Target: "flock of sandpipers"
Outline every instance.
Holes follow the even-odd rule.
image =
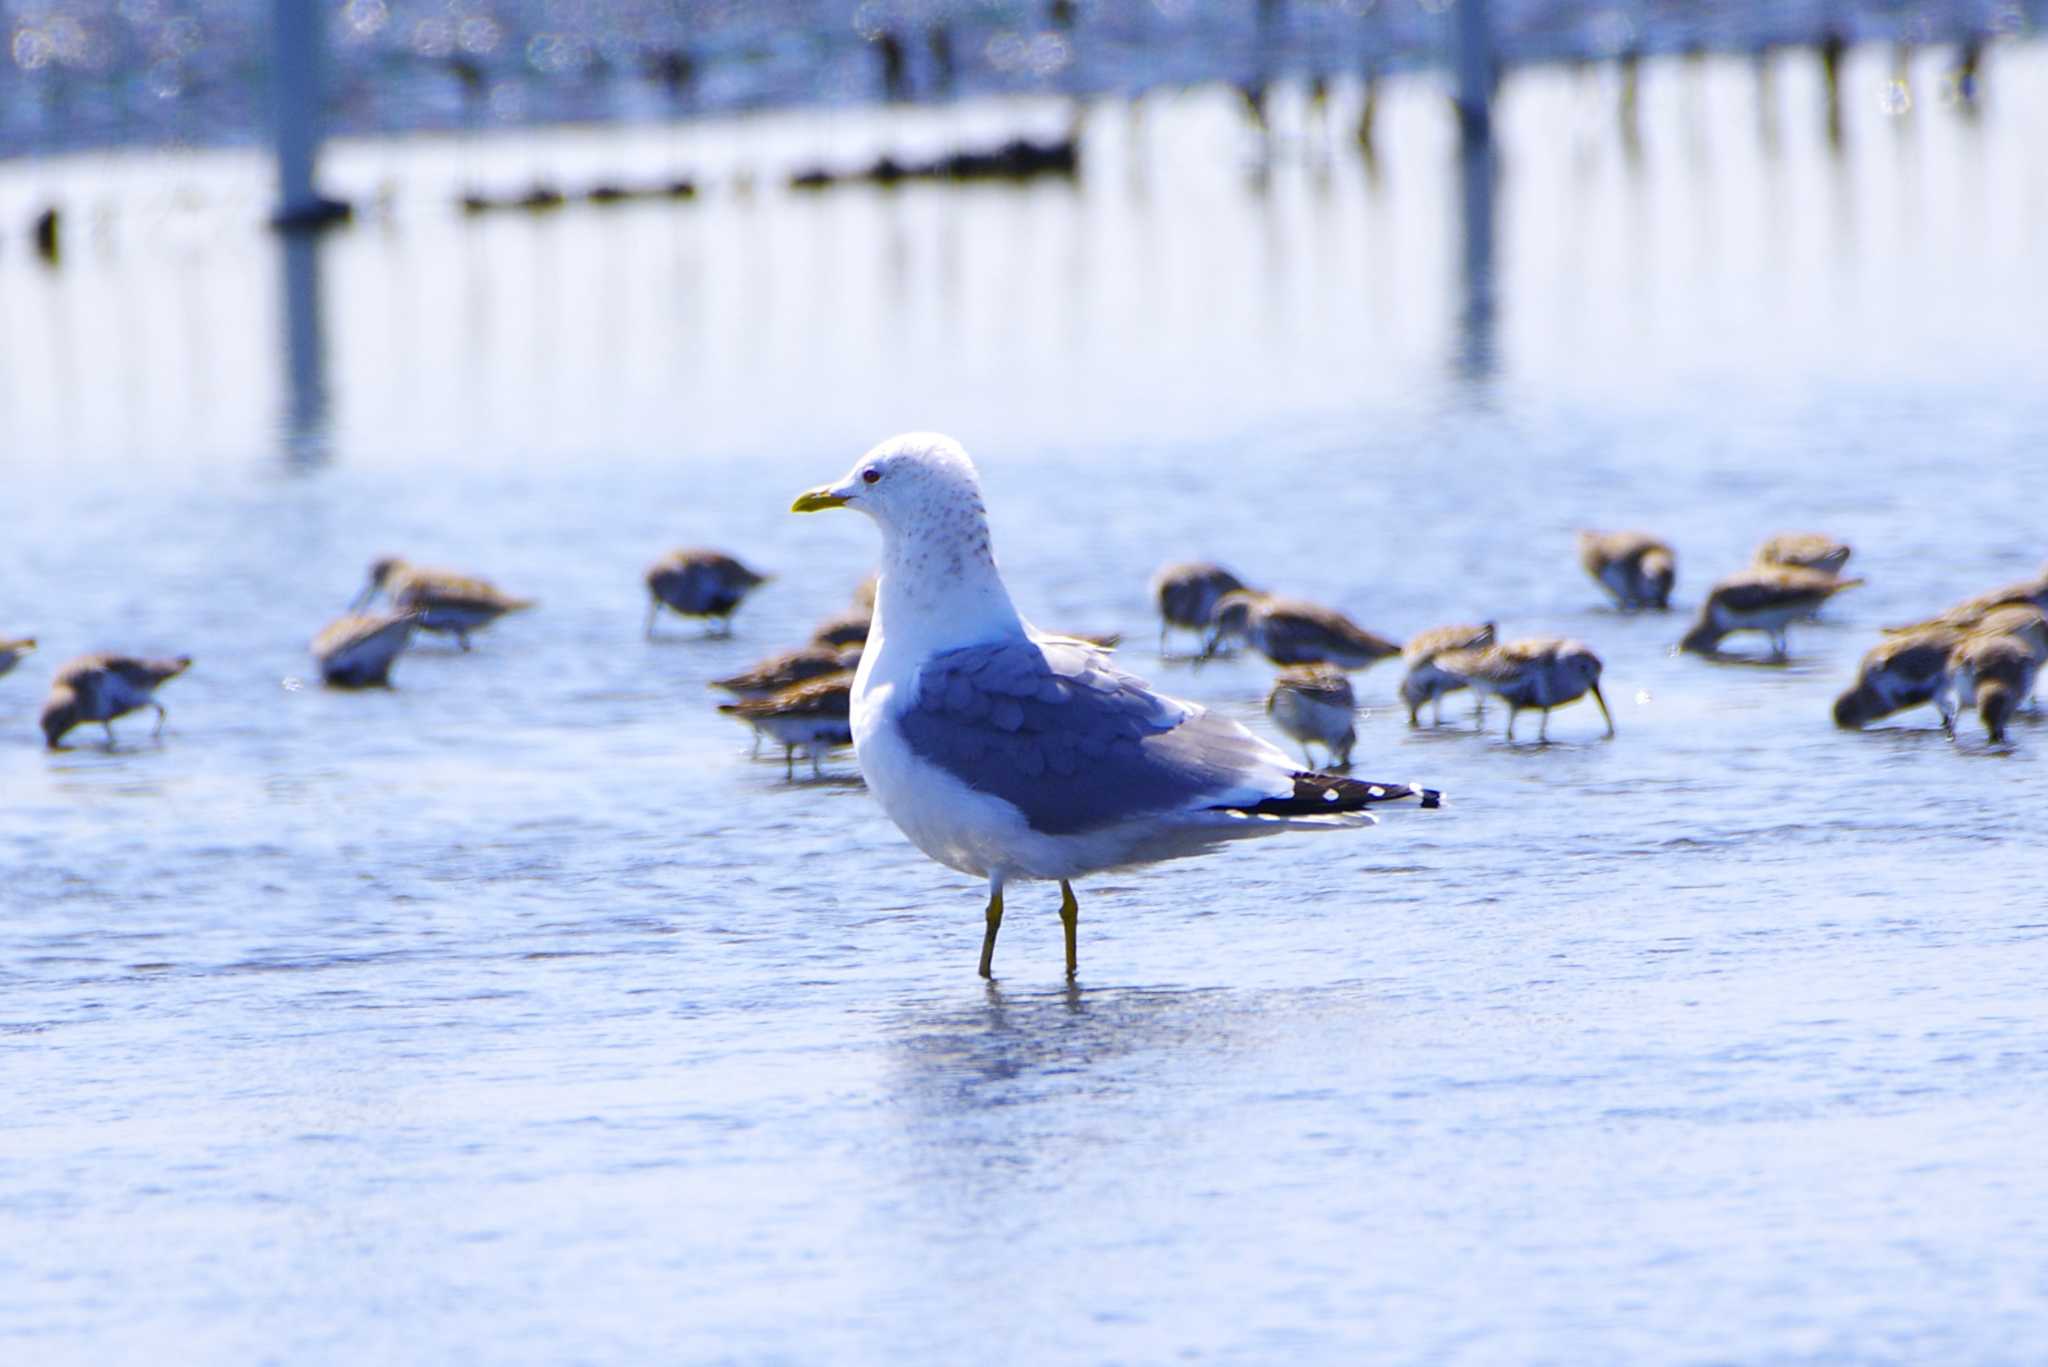
[[[1197,663],[1239,648],[1258,652],[1280,669],[1265,706],[1275,726],[1302,746],[1311,769],[1318,744],[1329,767],[1348,768],[1359,707],[1348,673],[1399,656],[1406,668],[1397,692],[1416,726],[1426,705],[1440,726],[1445,695],[1472,690],[1480,723],[1488,695],[1506,703],[1510,742],[1521,710],[1541,712],[1537,741],[1546,741],[1549,711],[1591,695],[1614,736],[1613,719],[1599,688],[1603,662],[1585,643],[1552,636],[1499,641],[1494,622],[1445,625],[1396,643],[1324,605],[1254,589],[1219,564],[1179,563],[1163,567],[1152,579],[1164,659],[1174,630],[1196,636],[1187,657]],[[1834,721],[1850,730],[1908,708],[1932,702],[1951,738],[1959,710],[1974,707],[1992,743],[2004,743],[2008,718],[2030,695],[2048,652],[2048,568],[2034,578],[1975,596],[1921,622],[1893,628],[1862,659],[1856,680],[1833,704]],[[379,558],[350,611],[321,630],[310,644],[325,683],[338,688],[388,686],[393,665],[418,631],[451,635],[466,652],[471,634],[533,604],[480,578]],[[817,771],[822,754],[850,743],[850,689],[875,607],[873,578],[857,587],[845,611],[819,624],[807,641],[712,684],[735,697],[719,709],[754,728],[756,754],[764,737],[783,746],[786,776],[800,751]],[[1772,536],[1747,568],[1714,583],[1678,649],[1712,656],[1733,632],[1762,632],[1782,659],[1790,624],[1814,617],[1835,594],[1864,582],[1843,575],[1852,548],[1822,534]],[[98,652],[73,659],[57,671],[39,721],[50,749],[83,723],[100,723],[112,748],[113,719],[154,708],[160,737],[166,714],[154,691],[190,667],[191,657],[148,658]],[[730,634],[732,614],[768,578],[723,552],[689,548],[664,556],[645,572],[650,639],[664,610],[706,622],[713,633]],[[1676,578],[1676,555],[1667,543],[1647,533],[1583,531],[1577,541],[1582,565],[1624,611],[1666,611]],[[0,641],[0,675],[36,647],[26,638]]]

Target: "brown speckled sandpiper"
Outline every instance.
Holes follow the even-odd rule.
[[[328,624],[313,639],[309,647],[327,685],[348,688],[387,686],[394,661],[409,643],[419,618],[411,611],[349,613]]]
[[[534,600],[510,596],[481,578],[414,565],[394,556],[381,557],[371,565],[369,581],[351,607],[358,612],[380,593],[387,595],[395,612],[415,614],[417,630],[453,635],[462,650],[470,650],[469,634],[487,627],[506,614],[535,607]]]
[[[1844,579],[1826,572],[1791,566],[1755,566],[1715,583],[1689,631],[1680,643],[1680,650],[1707,655],[1716,654],[1725,635],[1741,631],[1765,632],[1771,641],[1773,658],[1782,659],[1787,655],[1786,629],[1792,621],[1811,617],[1835,594],[1864,582],[1857,578]]]
[[[1811,569],[1831,574],[1840,574],[1852,554],[1851,546],[1824,534],[1812,532],[1779,533],[1767,539],[1756,551],[1753,562],[1757,565],[1785,565]]]
[[[1921,622],[1886,628],[1887,632],[1902,633],[1933,625],[1947,625],[1966,631],[1975,630],[1988,614],[2006,607],[2029,607],[2048,611],[2048,568],[2032,579],[2015,582],[1962,601],[1934,617]]]
[[[145,707],[153,707],[158,714],[153,736],[160,738],[168,711],[152,697],[157,687],[188,669],[192,657],[145,658],[98,652],[74,658],[56,672],[39,720],[49,749],[59,749],[62,737],[76,725],[99,721],[105,730],[109,750],[115,743],[110,721]]]
[[[33,637],[10,639],[0,639],[0,675],[4,675],[13,669],[21,659],[36,649],[36,641]]]
[[[1609,739],[1615,735],[1613,720],[1598,683],[1604,666],[1598,656],[1581,642],[1559,638],[1526,638],[1478,650],[1448,651],[1436,656],[1436,667],[1460,677],[1477,692],[1500,697],[1510,708],[1506,739],[1513,741],[1516,717],[1521,709],[1538,708],[1542,714],[1538,742],[1546,742],[1549,711],[1591,694],[1603,713]]]
[[[645,634],[651,639],[658,614],[665,607],[684,617],[709,620],[711,633],[730,636],[732,615],[751,592],[769,579],[726,553],[699,547],[675,550],[648,568],[645,579],[650,598]]]
[[[1442,722],[1441,697],[1469,686],[1463,678],[1436,667],[1437,657],[1449,651],[1481,650],[1494,644],[1497,638],[1496,624],[1489,622],[1481,624],[1458,624],[1436,628],[1419,633],[1406,643],[1402,655],[1408,670],[1399,687],[1399,696],[1409,708],[1409,725],[1419,725],[1419,710],[1426,703],[1433,703],[1436,724]]]
[[[1287,668],[1280,673],[1267,699],[1266,710],[1279,729],[1302,746],[1306,768],[1318,768],[1310,748],[1313,743],[1325,746],[1331,770],[1348,771],[1355,740],[1356,697],[1349,677],[1341,671],[1325,666]]]
[[[1161,618],[1159,650],[1162,657],[1166,654],[1169,630],[1177,629],[1205,636],[1210,627],[1217,604],[1228,594],[1245,589],[1246,585],[1229,570],[1210,562],[1181,562],[1164,565],[1153,576],[1150,587]]]
[[[1667,543],[1645,532],[1581,530],[1577,535],[1577,548],[1582,567],[1624,610],[1667,609],[1675,578],[1675,554]]]
[[[793,778],[795,752],[801,747],[810,758],[814,776],[821,774],[820,759],[827,749],[851,744],[851,672],[844,671],[803,682],[766,697],[749,699],[719,705],[720,712],[745,722],[785,748],[785,779]]]
[[[1954,738],[1956,716],[1961,709],[1975,707],[1992,744],[2002,744],[2006,737],[2006,724],[2014,710],[2031,694],[2041,664],[2029,642],[2016,635],[1980,632],[1965,636],[1952,650],[1934,697],[1942,711],[1945,731]]]
[[[1326,664],[1351,671],[1400,654],[1402,646],[1364,628],[1337,610],[1305,601],[1241,590],[1224,595],[1215,608],[1205,658],[1216,653],[1225,642],[1241,641],[1280,666]]]
[[[1936,624],[1888,635],[1861,658],[1856,682],[1839,696],[1833,706],[1834,723],[1845,729],[1856,729],[1899,711],[1933,701],[1950,655],[1964,634],[1955,628]]]

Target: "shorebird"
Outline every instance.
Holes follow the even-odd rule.
[[[1183,562],[1164,565],[1153,576],[1150,587],[1161,617],[1159,651],[1163,658],[1166,653],[1169,631],[1178,628],[1204,637],[1210,627],[1216,606],[1225,595],[1245,589],[1246,585],[1230,571],[1216,564],[1204,562]]]
[[[873,610],[857,609],[824,619],[814,629],[811,638],[813,644],[835,648],[859,647],[865,644],[869,633]]]
[[[1458,677],[1477,692],[1500,697],[1509,707],[1507,739],[1512,742],[1518,711],[1537,707],[1542,713],[1538,742],[1547,742],[1547,719],[1551,709],[1573,702],[1590,693],[1602,712],[1610,739],[1615,733],[1612,717],[1598,684],[1604,666],[1598,656],[1581,642],[1559,638],[1527,638],[1477,650],[1445,651],[1435,658],[1436,667]]]
[[[2048,665],[2048,613],[2031,605],[2011,604],[1986,613],[1975,626],[1973,634],[2010,636],[2023,642],[2039,664]]]
[[[879,606],[851,696],[853,732],[863,774],[884,811],[922,852],[951,869],[988,880],[980,974],[989,978],[1006,885],[1021,878],[1059,881],[1068,976],[1076,974],[1078,904],[1071,881],[1092,873],[1199,853],[1233,837],[1359,823],[1369,804],[1412,797],[1436,806],[1435,792],[1307,772],[1233,721],[1153,692],[1098,649],[1038,632],[1018,613],[995,562],[976,471],[959,444],[937,434],[908,434],[875,446],[842,481],[800,495],[795,512],[851,507],[876,521],[884,541]]]
[[[677,549],[647,568],[645,579],[650,598],[645,634],[650,640],[659,611],[665,606],[683,617],[709,619],[714,634],[731,635],[731,616],[751,591],[767,581],[769,576],[759,574],[725,553],[704,549]]]
[[[0,675],[4,675],[15,667],[20,660],[36,649],[36,640],[32,638],[19,638],[17,639],[0,639]]]
[[[1967,630],[1975,629],[1989,613],[2008,607],[2031,607],[2048,612],[2048,568],[2035,578],[2016,582],[1962,601],[1937,616],[1918,623],[1886,628],[1889,633],[1901,633],[1932,625],[1945,625]]]
[[[1723,636],[1740,631],[1762,631],[1770,637],[1773,659],[1783,659],[1787,653],[1786,630],[1791,621],[1812,617],[1835,593],[1862,584],[1862,579],[1843,579],[1829,573],[1792,566],[1756,566],[1715,583],[1690,630],[1680,643],[1681,650],[1708,655],[1716,654]]]
[[[446,571],[412,565],[397,557],[387,556],[372,563],[368,582],[351,607],[358,612],[380,593],[387,594],[395,611],[415,614],[417,630],[454,635],[461,650],[469,651],[469,634],[487,627],[506,614],[534,607],[534,600],[508,596],[486,580]]]
[[[1462,624],[1440,627],[1419,633],[1408,641],[1403,650],[1403,658],[1409,669],[1399,686],[1399,697],[1409,708],[1409,725],[1419,726],[1419,710],[1426,703],[1434,703],[1436,724],[1442,722],[1441,699],[1444,695],[1468,687],[1465,679],[1437,667],[1437,657],[1449,651],[1480,650],[1494,644],[1497,638],[1496,624],[1489,622],[1482,624]]]
[[[1336,610],[1301,600],[1285,598],[1239,589],[1220,598],[1212,616],[1211,635],[1202,659],[1215,655],[1226,641],[1242,641],[1279,666],[1325,664],[1348,670],[1361,669],[1401,653],[1401,646],[1364,628]]]
[[[168,711],[152,697],[156,688],[188,669],[192,661],[190,656],[150,659],[103,653],[79,656],[57,670],[39,720],[49,749],[60,749],[60,740],[70,729],[87,722],[102,723],[110,750],[115,740],[110,721],[145,707],[153,707],[158,715],[153,737],[160,738]]]
[[[1321,666],[1291,668],[1281,672],[1267,698],[1266,711],[1281,731],[1303,746],[1304,762],[1311,769],[1316,768],[1310,745],[1319,742],[1326,748],[1329,769],[1348,770],[1356,736],[1354,720],[1358,706],[1350,679],[1344,672]]]
[[[1781,533],[1768,538],[1756,551],[1753,563],[1759,566],[1782,565],[1811,569],[1830,574],[1839,574],[1851,556],[1852,547],[1820,533]]]
[[[396,658],[409,643],[418,619],[414,612],[349,613],[325,626],[313,639],[309,647],[319,666],[325,683],[340,687],[389,686],[389,675]]]
[[[850,670],[857,665],[860,653],[859,646],[842,649],[812,644],[770,655],[735,675],[711,681],[711,686],[728,692],[742,699],[767,697],[813,679]]]
[[[1967,636],[1952,650],[1935,691],[1935,701],[1942,712],[1945,731],[1954,739],[1956,718],[1960,709],[1975,706],[1991,744],[2004,743],[2006,724],[2017,705],[2031,694],[2041,663],[2029,643],[2020,636],[1979,632]]]
[[[794,755],[800,747],[809,757],[814,776],[821,775],[820,758],[830,748],[854,743],[850,718],[851,672],[842,671],[801,682],[768,696],[721,704],[719,711],[744,722],[785,747],[785,780],[794,778]]]
[[[1951,626],[1931,625],[1889,635],[1861,658],[1856,682],[1837,699],[1833,707],[1834,723],[1845,729],[1855,729],[1899,711],[1933,701],[1950,656],[1965,634]]]
[[[1675,556],[1669,544],[1644,532],[1581,530],[1577,535],[1578,552],[1583,568],[1625,609],[1667,609],[1675,578]]]

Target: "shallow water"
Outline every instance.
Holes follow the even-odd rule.
[[[237,1360],[1034,1359],[2022,1360],[2045,1329],[2043,917],[2031,818],[2048,796],[2048,729],[2029,719],[2008,750],[1942,740],[1925,710],[1859,737],[1834,731],[1827,707],[1878,628],[2036,568],[2048,402],[2038,337],[2041,94],[2017,76],[1975,126],[1930,106],[1901,126],[1862,105],[1835,160],[1791,77],[1777,152],[1758,143],[1744,68],[1652,69],[1641,164],[1613,144],[1600,91],[1562,77],[1519,82],[1477,287],[1470,199],[1429,93],[1390,95],[1380,179],[1302,135],[1255,176],[1225,107],[1187,101],[1153,112],[1142,160],[1107,119],[1078,188],[712,198],[691,207],[459,225],[408,204],[323,246],[311,315],[267,242],[223,212],[122,218],[55,273],[0,255],[11,554],[0,565],[0,634],[36,631],[44,651],[0,682],[0,1082],[0,1339],[10,1360]],[[1130,667],[1259,726],[1264,671],[1156,660],[1144,579],[1161,559],[1207,554],[1397,635],[1463,617],[1585,638],[1604,655],[1618,738],[1585,706],[1557,713],[1545,748],[1398,717],[1389,667],[1362,675],[1361,773],[1440,784],[1450,806],[1082,884],[1082,981],[1063,986],[1054,895],[1013,896],[993,989],[974,978],[981,893],[908,849],[839,760],[793,784],[711,708],[704,681],[801,636],[871,564],[866,525],[783,510],[892,429],[953,429],[983,461],[1000,556],[1026,612],[1059,629],[1126,631]],[[1815,525],[1852,541],[1864,576],[1778,667],[1673,658],[1679,617],[1612,613],[1572,560],[1572,529],[1648,525],[1678,545],[1683,604],[1775,529]],[[303,644],[387,549],[485,572],[544,601],[461,653],[429,645],[402,659],[389,694],[307,687]],[[195,654],[160,747],[131,719],[118,750],[41,751],[33,715],[55,663],[100,646]],[[673,543],[714,541],[779,574],[725,640],[640,640],[639,570]],[[762,123],[731,133],[764,157],[892,135]],[[336,173],[425,183],[436,150],[361,146]],[[220,203],[261,203],[260,169],[228,159],[189,168]],[[581,166],[574,139],[521,155]]]

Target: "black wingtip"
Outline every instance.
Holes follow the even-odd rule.
[[[1439,790],[1401,783],[1365,781],[1341,776],[1303,771],[1293,774],[1294,792],[1288,797],[1266,799],[1254,805],[1234,809],[1258,815],[1289,816],[1306,816],[1359,811],[1379,804],[1415,799],[1422,808],[1436,808],[1442,805],[1442,795]]]

